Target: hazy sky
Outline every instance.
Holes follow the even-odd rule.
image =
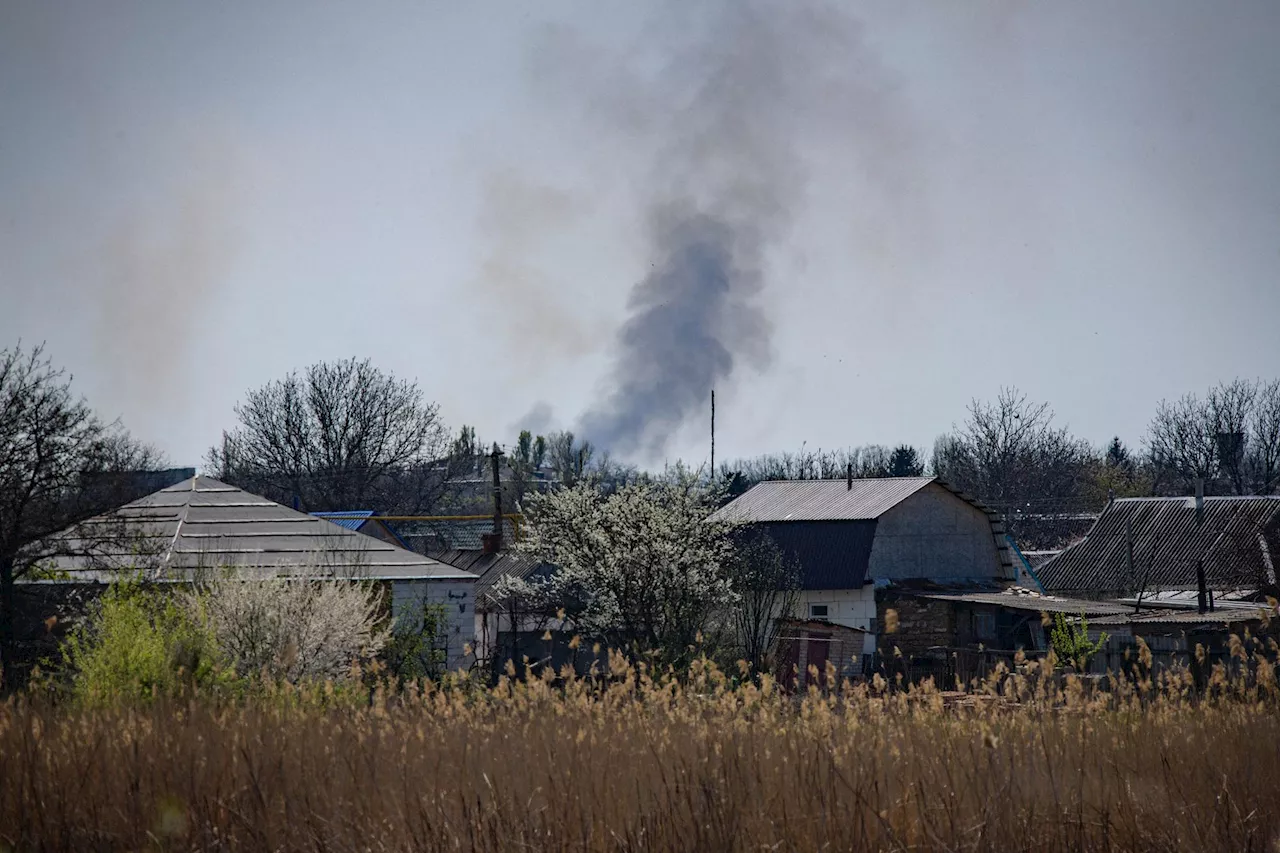
[[[700,399],[704,381],[717,384],[718,455],[905,441],[924,447],[963,416],[966,403],[1010,384],[1051,403],[1064,423],[1098,444],[1116,432],[1136,445],[1157,401],[1231,377],[1280,376],[1280,10],[1278,2],[882,2],[834,7],[707,2],[695,15],[672,3],[526,2],[71,2],[0,0],[0,346],[45,341],[93,405],[165,450],[175,464],[195,464],[228,426],[244,391],[317,360],[359,356],[420,382],[451,426],[474,423],[483,439],[509,441],[520,423],[618,423],[617,411],[596,412],[619,389],[664,413],[633,437],[636,457],[706,458],[706,418],[662,397],[669,379]],[[735,272],[707,319],[725,357],[709,368],[696,347],[671,357],[653,351],[655,316],[619,348],[632,288],[672,263],[672,201],[731,223],[723,246]]]

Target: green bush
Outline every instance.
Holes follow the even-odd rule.
[[[75,698],[96,706],[121,701],[146,701],[154,697],[180,695],[195,689],[230,687],[235,681],[234,673],[223,665],[223,659],[211,632],[199,618],[162,591],[132,581],[113,584],[91,610],[85,622],[71,633],[62,650],[64,663],[72,675],[70,686]]]
[[[1074,667],[1080,672],[1084,672],[1087,668],[1090,659],[1097,653],[1105,648],[1109,636],[1103,632],[1095,643],[1090,641],[1088,635],[1088,624],[1082,613],[1077,625],[1069,624],[1063,614],[1057,612],[1054,616],[1054,624],[1051,632],[1050,641],[1054,653],[1059,660]]]

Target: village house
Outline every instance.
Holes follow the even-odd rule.
[[[783,622],[781,636],[789,642],[789,663],[803,673],[810,664],[822,669],[829,659],[843,675],[872,669],[876,659],[912,643],[925,648],[954,645],[966,633],[957,627],[952,605],[923,598],[927,594],[970,592],[999,593],[1016,582],[1021,565],[997,515],[939,479],[927,477],[760,482],[712,516],[747,524],[769,535],[787,557],[797,560],[801,573],[799,611]]]
[[[390,616],[401,625],[420,624],[425,606],[441,607],[446,618],[438,639],[450,669],[465,665],[474,630],[473,588],[477,575],[327,519],[305,514],[208,477],[193,477],[65,531],[67,556],[51,558],[28,585],[102,585],[129,573],[141,573],[147,580],[160,583],[192,582],[211,572],[231,572],[241,578],[276,578],[319,572],[332,580],[361,580],[382,584],[389,592]],[[49,589],[33,596],[40,601],[49,599]],[[94,530],[109,531],[109,535],[93,535]]]

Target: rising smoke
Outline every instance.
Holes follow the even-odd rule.
[[[685,423],[704,416],[712,388],[730,388],[745,369],[764,370],[772,359],[771,324],[760,301],[772,253],[786,242],[811,178],[811,153],[836,148],[853,155],[847,167],[853,169],[873,153],[859,136],[860,129],[880,145],[887,109],[886,85],[861,40],[858,24],[832,5],[815,2],[720,2],[696,5],[697,11],[674,12],[667,22],[659,72],[626,77],[622,90],[609,93],[610,115],[626,117],[627,130],[648,129],[654,158],[641,192],[651,271],[632,288],[627,307],[629,314],[616,337],[607,394],[582,416],[578,430],[597,444],[627,457],[658,458]]]

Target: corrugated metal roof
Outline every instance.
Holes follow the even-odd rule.
[[[1090,629],[1096,626],[1146,624],[1162,624],[1177,625],[1184,629],[1197,625],[1220,627],[1260,621],[1266,616],[1266,609],[1257,606],[1248,608],[1235,607],[1220,609],[1202,614],[1197,611],[1177,610],[1160,610],[1104,616],[1088,620]]]
[[[1034,612],[1060,613],[1086,616],[1122,614],[1132,609],[1118,603],[1083,600],[1043,594],[1021,587],[1011,587],[1000,592],[918,593],[918,597],[948,601],[997,606],[1002,608]]]
[[[326,519],[348,530],[358,531],[374,514],[374,510],[360,510],[347,512],[311,512],[313,516]]]
[[[717,512],[712,519],[750,522],[875,520],[887,511],[936,480],[928,477],[853,479],[851,488],[846,480],[768,481],[757,484]]]
[[[286,575],[309,569],[331,572],[338,576],[385,578],[473,579],[476,575],[315,516],[304,514],[207,477],[196,477],[160,491],[59,534],[68,544],[60,550],[80,556],[55,558],[46,567],[95,579],[120,569],[135,569],[186,578],[201,570],[232,569],[250,576]],[[88,530],[111,528],[109,536],[90,535]]]
[[[1197,525],[1194,498],[1136,498],[1115,500],[1105,509],[1085,538],[1036,568],[1037,574],[1047,591],[1092,595],[1127,595],[1145,589],[1196,588],[1196,563],[1203,558],[1208,585],[1219,590],[1261,586],[1273,581],[1277,548],[1280,544],[1280,497],[1206,497],[1203,525]],[[1133,541],[1132,569],[1128,557],[1129,530]]]
[[[751,526],[770,536],[786,556],[798,560],[801,570],[801,585],[803,589],[860,589],[865,581],[876,528],[875,520],[853,521],[808,521],[765,523]]]

